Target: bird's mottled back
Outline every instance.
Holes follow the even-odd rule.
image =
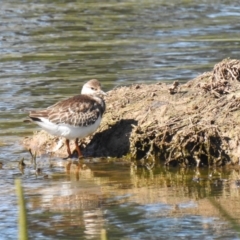
[[[29,118],[47,118],[51,122],[57,124],[67,124],[75,126],[88,126],[92,124],[97,120],[99,116],[102,116],[105,110],[105,103],[103,99],[99,97],[93,97],[86,95],[78,95],[71,98],[58,102],[44,110],[40,111],[34,111],[30,113]]]

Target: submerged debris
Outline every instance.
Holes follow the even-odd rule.
[[[240,148],[240,60],[226,59],[215,65],[213,71],[204,73],[196,78],[184,84],[178,84],[178,82],[170,86],[164,83],[158,83],[149,85],[145,84],[140,84],[120,87],[108,92],[106,100],[107,110],[103,118],[102,124],[95,135],[91,138],[87,138],[82,142],[83,154],[86,156],[102,156],[121,157],[125,155],[133,159],[141,160],[141,164],[146,166],[152,166],[162,160],[166,165],[171,164],[179,164],[183,166],[187,166],[191,165],[198,166],[206,165],[211,166],[222,166],[228,164],[239,164]],[[43,142],[41,137],[43,133],[42,131],[31,137],[26,139],[24,144],[29,148],[33,149],[37,148],[40,153],[52,152],[59,139],[51,137],[45,137]],[[62,147],[55,152],[59,155],[66,150]]]

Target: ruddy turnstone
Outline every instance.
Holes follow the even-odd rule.
[[[67,153],[71,157],[72,155],[69,144],[69,139],[75,139],[75,145],[79,158],[82,154],[78,144],[78,140],[84,138],[89,135],[96,131],[101,122],[102,116],[105,110],[105,103],[102,97],[107,94],[101,90],[101,85],[97,79],[93,79],[84,84],[80,95],[75,96],[59,102],[43,110],[37,111],[31,111],[29,115],[30,120],[37,124],[45,130],[52,135],[66,138]]]

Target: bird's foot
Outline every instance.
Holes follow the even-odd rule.
[[[68,156],[63,158],[63,160],[73,159],[72,158],[72,157],[73,156],[69,155]]]
[[[73,153],[68,155],[67,157],[63,158],[63,160],[74,159],[83,159],[83,155],[81,153],[80,157],[77,151],[78,150],[74,150]]]

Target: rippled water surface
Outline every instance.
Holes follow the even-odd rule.
[[[215,64],[225,58],[240,58],[240,35],[239,28],[240,6],[238,0],[230,1],[190,1],[138,0],[80,1],[1,1],[0,16],[0,97],[0,157],[3,167],[0,171],[1,190],[0,219],[1,239],[16,239],[18,231],[17,226],[17,208],[13,182],[16,177],[22,177],[27,203],[29,228],[31,239],[99,239],[101,229],[105,229],[110,239],[187,239],[238,239],[236,224],[240,210],[239,202],[238,172],[218,172],[212,179],[212,172],[202,172],[198,174],[195,169],[184,173],[175,170],[158,168],[153,172],[135,171],[128,165],[108,163],[97,160],[86,160],[86,164],[89,169],[73,176],[66,173],[60,159],[37,159],[44,172],[37,176],[29,160],[30,155],[19,143],[24,136],[29,136],[37,127],[33,125],[27,125],[22,122],[30,108],[44,108],[57,101],[78,93],[83,83],[92,78],[98,78],[103,84],[103,88],[107,91],[117,86],[140,82],[149,83],[160,81],[187,81],[206,71],[210,71]],[[18,167],[18,162],[23,156],[29,163],[23,174]]]

